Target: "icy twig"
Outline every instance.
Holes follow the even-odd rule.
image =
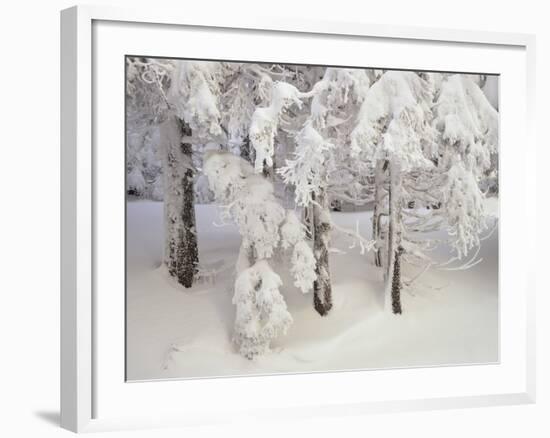
[[[419,278],[425,273],[427,272],[430,267],[434,264],[433,262],[429,262],[424,266],[425,267],[421,270],[414,276],[408,280],[407,281],[403,281],[403,284],[409,287]]]
[[[355,247],[356,241],[360,247],[360,254],[363,255],[367,252],[373,250],[376,242],[377,241],[364,238],[359,232],[359,221],[356,221],[356,225],[355,230],[346,229],[346,228],[339,226],[332,221],[331,222],[331,227],[335,230],[340,232],[354,239],[354,241],[350,249]]]

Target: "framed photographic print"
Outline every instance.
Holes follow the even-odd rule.
[[[531,260],[535,229],[528,207],[534,203],[534,173],[528,164],[536,149],[532,137],[534,37],[522,35],[270,19],[220,19],[168,12],[76,7],[62,11],[62,427],[77,431],[212,423],[251,417],[328,415],[534,402],[534,276]]]

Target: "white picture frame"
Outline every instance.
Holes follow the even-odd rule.
[[[532,121],[534,117],[534,35],[375,25],[362,23],[312,22],[306,20],[247,17],[231,21],[214,15],[196,16],[187,7],[185,11],[139,10],[89,6],[79,6],[62,11],[61,16],[61,410],[61,426],[74,432],[213,423],[252,416],[259,418],[355,414],[425,409],[531,403],[535,401],[535,353],[534,264],[527,259],[516,269],[517,302],[501,303],[501,341],[504,345],[500,363],[489,367],[454,367],[374,371],[381,382],[391,373],[396,382],[434,382],[458,378],[456,388],[451,391],[440,385],[438,389],[412,388],[407,392],[402,388],[374,389],[369,395],[356,392],[363,385],[372,385],[372,371],[199,380],[182,382],[125,383],[120,378],[120,360],[109,362],[105,358],[120,347],[120,300],[111,308],[108,299],[97,300],[98,295],[112,279],[112,296],[124,295],[119,282],[102,268],[104,245],[98,241],[98,229],[103,230],[99,205],[106,201],[118,211],[116,195],[107,201],[101,186],[116,178],[116,163],[108,166],[95,149],[104,134],[96,125],[104,115],[98,109],[105,101],[96,88],[103,79],[103,51],[108,61],[126,52],[117,25],[138,39],[140,28],[165,38],[172,31],[198,32],[210,39],[232,30],[236,37],[310,38],[313,48],[317,37],[357,44],[383,42],[388,45],[406,44],[426,51],[445,50],[450,44],[462,53],[453,62],[437,55],[425,69],[444,70],[466,58],[470,52],[482,55],[470,62],[483,65],[486,72],[503,74],[511,80],[502,84],[501,94],[510,92],[502,102],[506,118],[506,103],[514,101],[516,126],[509,122],[501,127],[505,156],[507,143],[521,138],[526,152],[535,155]],[[535,219],[525,211],[507,214],[509,210],[500,210],[507,229],[520,222],[529,223],[525,238],[521,241],[511,232],[505,237],[504,251],[528,251],[535,243]],[[502,189],[525,202],[535,203],[535,176],[522,161],[513,186],[503,160]],[[184,402],[169,409],[166,404],[144,405],[130,404],[125,412],[121,407],[128,400],[172,398],[186,385],[185,394],[217,395],[219,406],[199,401],[188,407]],[[272,389],[275,396],[268,402],[248,404],[244,398]],[[291,387],[313,395],[309,398],[297,396],[293,403],[286,401],[283,392]],[[224,397],[234,389],[244,393],[226,411],[223,407]],[[116,244],[120,224],[104,233]],[[326,385],[328,393],[316,394],[314,387]],[[254,51],[263,49],[252,44],[248,56],[254,60]],[[122,80],[117,91],[107,87],[106,91],[123,93],[124,85]],[[353,392],[341,388],[356,381]],[[401,64],[388,67],[403,68],[411,60],[403,60]],[[476,381],[489,383],[473,391]],[[103,334],[107,329],[115,334],[108,340]],[[106,39],[112,43],[107,56]],[[118,128],[116,140],[124,137]],[[473,379],[471,387],[461,384]],[[519,323],[511,326],[512,318]]]

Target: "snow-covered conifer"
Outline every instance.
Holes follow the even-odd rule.
[[[182,143],[182,138],[190,133],[189,126],[177,117],[173,116],[168,118],[161,126],[161,149],[164,172],[163,171],[164,184],[165,249],[164,262],[169,272],[179,283],[188,288],[192,286],[194,278],[198,270],[198,253],[193,183],[195,170],[192,159],[192,147],[190,143]]]
[[[142,198],[158,200],[162,199],[162,178],[161,171],[162,167],[158,153],[158,127],[167,115],[169,109],[162,89],[168,85],[169,79],[169,72],[172,67],[170,62],[160,62],[147,58],[127,57],[126,62],[127,67],[126,88],[126,123],[127,127],[126,142],[127,193]]]
[[[377,242],[376,264],[385,267],[386,288],[385,295],[385,309],[393,309],[393,313],[401,313],[400,305],[396,305],[398,293],[401,287],[401,278],[393,279],[393,275],[400,275],[401,269],[395,269],[395,264],[407,248],[404,238],[405,230],[403,222],[403,205],[407,197],[407,187],[414,189],[415,183],[406,185],[406,178],[415,176],[415,171],[421,172],[434,166],[432,159],[436,150],[435,142],[436,133],[431,124],[432,117],[431,106],[433,91],[427,82],[413,72],[388,71],[369,89],[363,101],[356,126],[351,134],[351,147],[354,155],[371,163],[375,170],[375,209],[373,219],[373,237]],[[387,217],[385,232],[382,229],[381,216]]]
[[[186,287],[191,287],[198,271],[198,248],[195,211],[195,191],[194,184],[197,172],[193,156],[193,150],[223,137],[221,126],[221,114],[219,109],[220,85],[223,79],[223,72],[220,63],[193,61],[177,61],[171,72],[170,83],[166,98],[170,111],[167,121],[161,125],[161,141],[164,175],[165,226],[165,262],[171,275]]]
[[[229,152],[208,152],[205,158],[203,170],[217,201],[224,206],[226,213],[237,225],[242,238],[237,267],[234,302],[237,307],[237,315],[234,338],[242,355],[250,358],[268,351],[270,342],[277,334],[285,332],[291,321],[279,289],[283,282],[270,265],[270,261],[279,247],[283,249],[292,248],[291,269],[296,285],[305,293],[311,289],[315,266],[313,254],[306,242],[304,230],[294,213],[285,211],[274,195],[272,182],[261,175],[256,173],[249,162]]]
[[[139,58],[128,58],[127,71],[127,94],[129,101],[129,116],[128,123],[131,127],[127,143],[129,150],[135,152],[128,158],[128,164],[133,164],[133,168],[129,169],[128,188],[144,192],[149,182],[144,163],[155,162],[147,153],[154,149],[158,165],[151,197],[160,198],[160,188],[163,192],[165,224],[164,262],[170,274],[181,284],[186,287],[191,287],[198,269],[198,252],[195,221],[193,180],[195,171],[192,158],[191,131],[190,126],[178,115],[176,110],[182,103],[180,88],[185,90],[180,81],[185,64],[181,62],[161,62],[155,59]],[[146,147],[145,141],[152,141],[156,147]],[[162,183],[160,183],[160,162],[163,170]],[[136,129],[141,124],[145,129]]]
[[[201,61],[180,61],[176,65],[168,98],[174,109],[176,116],[185,121],[190,127],[195,137],[209,141],[222,134],[220,123],[221,117],[219,107],[220,87],[223,80],[223,74],[220,63]]]
[[[456,251],[457,258],[461,259],[468,254],[471,249],[480,246],[480,235],[487,227],[483,203],[484,198],[474,174],[465,165],[461,160],[455,157],[447,172],[447,180],[443,188],[443,206],[447,221],[451,247]]]
[[[292,318],[288,310],[285,302],[279,290],[282,285],[282,280],[272,269],[266,260],[259,260],[250,267],[245,269],[238,274],[235,284],[235,290],[233,301],[236,307],[236,317],[233,338],[238,347],[240,354],[249,359],[270,352],[270,342],[279,335],[285,334],[292,322]]]
[[[353,108],[357,107],[365,98],[370,82],[364,70],[333,69],[329,68],[309,92],[300,94],[302,98],[311,98],[310,113],[303,126],[295,136],[296,147],[292,158],[286,160],[286,165],[279,170],[285,183],[292,185],[295,190],[295,199],[297,204],[311,211],[311,233],[313,238],[317,277],[314,282],[314,306],[320,315],[326,315],[332,307],[332,290],[329,263],[329,250],[331,226],[329,189],[338,168],[336,163],[344,161],[343,147],[338,148],[334,145],[343,146],[349,134],[349,121]]]
[[[443,147],[440,153],[441,159],[445,162],[455,155],[459,155],[467,168],[478,178],[491,166],[490,158],[491,154],[496,152],[498,145],[498,113],[493,107],[477,84],[469,77],[462,75],[454,75],[449,77],[442,83],[437,100],[434,106],[435,117],[433,123],[440,133]]]
[[[446,175],[446,180],[441,187],[442,211],[448,225],[451,246],[456,252],[456,257],[460,260],[472,249],[480,245],[479,234],[487,228],[487,221],[483,204],[484,195],[480,188],[480,181],[492,165],[491,155],[497,153],[498,141],[498,114],[474,79],[465,75],[451,75],[442,82],[434,108],[435,117],[432,123],[440,133],[441,140],[439,149],[438,170]]]

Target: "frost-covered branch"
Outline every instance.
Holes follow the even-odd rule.
[[[355,247],[355,244],[358,244],[360,248],[360,254],[363,255],[367,252],[373,250],[376,242],[374,240],[368,239],[362,236],[359,231],[359,221],[356,221],[356,226],[354,230],[347,229],[336,224],[332,220],[331,225],[333,229],[353,239],[353,243],[350,248]]]

